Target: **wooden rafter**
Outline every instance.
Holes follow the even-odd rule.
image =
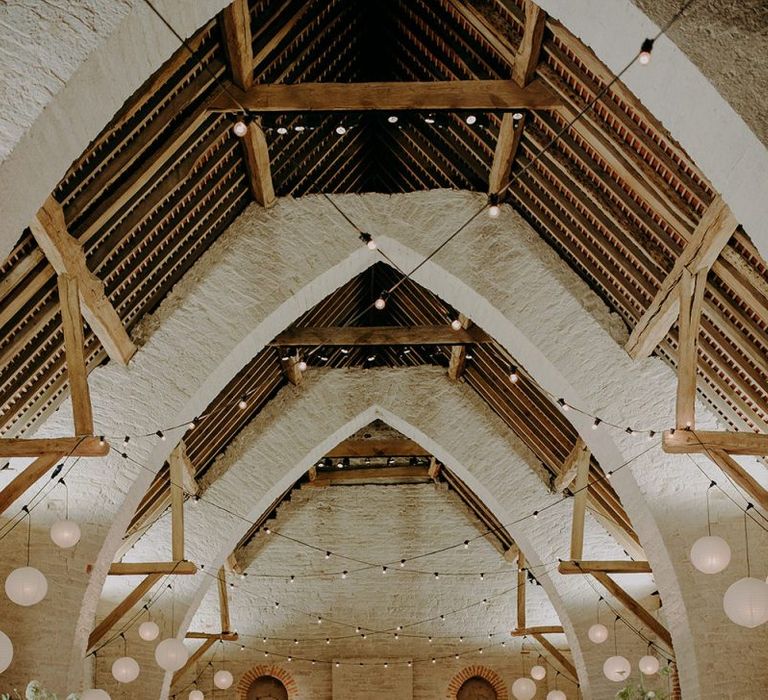
[[[476,343],[490,343],[493,339],[478,327],[474,326],[456,331],[447,325],[401,327],[397,326],[366,327],[362,326],[312,327],[297,327],[286,330],[274,339],[270,345],[281,347],[313,347],[322,345],[339,347],[401,345],[458,345]]]
[[[589,450],[583,440],[579,436],[574,447],[564,461],[559,474],[555,479],[553,487],[556,492],[561,493],[570,486],[576,477],[583,457],[582,453]]]
[[[38,480],[44,476],[48,471],[54,467],[56,463],[63,455],[54,453],[44,455],[39,457],[31,464],[24,469],[0,492],[0,515]]]
[[[208,109],[215,112],[239,112],[244,108],[253,112],[365,111],[434,110],[462,110],[469,109],[502,111],[554,109],[562,106],[562,101],[543,83],[535,80],[523,88],[512,80],[459,80],[431,82],[310,83],[254,85],[244,92],[233,85],[222,91],[208,104]]]
[[[182,668],[175,672],[170,683],[172,687],[179,683],[189,669],[193,668],[194,666],[210,649],[219,640],[215,637],[211,637],[203,640],[201,645],[190,655],[187,661]]]
[[[110,358],[121,364],[126,365],[137,349],[130,339],[117,313],[106,295],[103,283],[89,270],[81,244],[69,234],[62,207],[50,196],[29,226],[37,242],[54,269],[60,276],[65,275],[75,280],[82,303],[82,312],[89,325],[101,342]]]
[[[577,682],[578,676],[575,668],[572,662],[542,634],[538,633],[532,635],[536,640],[556,661],[570,678],[572,681]]]
[[[531,0],[525,0],[525,24],[523,37],[520,44],[513,67],[513,79],[521,86],[528,85],[538,64],[543,39],[546,21],[546,13],[536,4]]]
[[[106,634],[140,601],[142,597],[150,591],[162,578],[162,574],[149,574],[125,598],[100,622],[90,634],[88,644],[88,652],[92,651]]]
[[[737,228],[738,224],[730,210],[720,196],[717,196],[706,210],[689,241],[661,286],[654,299],[634,328],[625,347],[630,356],[636,359],[649,356],[669,331],[678,316],[680,295],[679,288],[684,269],[692,275],[697,275],[710,269]]]

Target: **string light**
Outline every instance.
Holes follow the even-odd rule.
[[[470,114],[469,116],[468,114],[465,120],[468,125],[472,125],[476,123],[477,119],[478,118],[474,115]]]
[[[512,383],[517,383],[519,379],[518,371],[516,366],[512,365],[510,368],[509,374],[509,378]]]
[[[247,398],[244,394],[240,399],[238,403],[238,407],[242,410],[246,409],[248,404],[247,402]]]
[[[366,245],[368,249],[372,250],[376,250],[377,245],[371,234],[362,231],[359,235],[360,240]]]
[[[459,332],[462,328],[462,324],[459,318],[454,318],[451,322],[451,326],[452,330]]]
[[[595,418],[593,423],[591,427],[592,427],[592,430],[597,430],[601,423],[602,422],[600,418]]]
[[[245,121],[241,120],[237,120],[233,126],[233,131],[236,136],[240,138],[244,137],[248,131],[248,126]]]
[[[651,60],[651,56],[654,45],[654,39],[646,38],[642,43],[640,52],[638,56],[638,60],[641,65],[645,65],[649,64]]]
[[[335,130],[337,135],[342,135],[346,134],[347,130],[347,128],[343,125],[338,125]]]
[[[500,215],[499,197],[497,193],[493,193],[489,195],[488,202],[488,215],[492,218],[496,218]]]
[[[397,123],[398,121],[398,116],[394,115],[390,115],[387,119],[388,123],[393,124]]]
[[[374,305],[377,310],[382,310],[385,308],[388,295],[389,292],[383,291],[375,301]]]

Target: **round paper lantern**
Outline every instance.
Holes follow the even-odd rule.
[[[13,658],[13,646],[9,637],[0,630],[0,673],[4,672],[10,665]]]
[[[190,692],[189,696],[189,700],[204,700],[204,693],[197,689],[195,689]]]
[[[179,640],[174,638],[170,638],[160,642],[155,651],[155,657],[158,664],[163,670],[174,672],[180,669],[186,664],[189,654],[187,649],[183,643]]]
[[[11,601],[21,606],[32,606],[43,600],[47,594],[48,584],[44,575],[37,569],[33,567],[22,567],[11,572],[7,578],[5,584],[6,594]]]
[[[110,695],[106,691],[99,689],[90,689],[92,690],[87,690],[81,695],[81,700],[111,700]]]
[[[619,682],[626,680],[630,676],[631,670],[631,664],[624,656],[612,656],[606,660],[603,667],[604,674],[610,681]]]
[[[217,688],[222,689],[227,689],[231,687],[233,683],[234,679],[232,673],[227,670],[218,670],[214,675],[214,683]]]
[[[535,680],[542,681],[546,676],[546,668],[541,665],[536,665],[531,668],[530,676]]]
[[[138,633],[141,639],[145,641],[154,641],[159,636],[160,630],[159,626],[154,621],[145,621],[138,627]]]
[[[730,562],[731,558],[731,550],[729,545],[723,538],[716,536],[705,536],[698,539],[693,545],[690,552],[690,559],[695,568],[701,572],[707,574],[715,574],[724,570]]]
[[[529,678],[522,677],[515,680],[512,686],[512,695],[518,700],[532,700],[536,694],[536,684]]]
[[[588,636],[591,641],[596,644],[600,644],[606,641],[609,633],[607,627],[602,624],[598,623],[591,626],[588,631]]]
[[[723,603],[724,610],[729,619],[738,625],[749,628],[754,628],[768,621],[768,584],[759,579],[747,577],[733,583],[727,590],[724,596]]]
[[[116,660],[112,666],[112,675],[119,683],[128,683],[132,682],[138,678],[140,671],[139,665],[136,660],[130,657],[123,657]]]
[[[80,541],[81,535],[81,531],[79,525],[75,522],[71,520],[59,520],[52,525],[50,532],[50,536],[53,542],[59,547],[63,549],[68,549],[75,546]]]
[[[553,690],[548,693],[545,700],[567,700],[567,697],[563,691],[559,690]]]
[[[645,675],[654,675],[659,671],[660,663],[656,657],[651,655],[646,655],[641,658],[638,665],[641,672]]]

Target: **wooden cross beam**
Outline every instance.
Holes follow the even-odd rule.
[[[413,345],[458,345],[476,343],[490,343],[493,339],[476,326],[454,331],[448,324],[429,326],[391,326],[373,327],[355,326],[290,328],[276,337],[269,345],[281,347],[299,347],[332,346],[347,347],[358,346]]]
[[[82,457],[99,457],[106,456],[110,450],[110,444],[98,437],[89,436],[89,437],[39,438],[26,439],[22,438],[0,438],[0,457],[35,457],[54,454],[63,456]]]
[[[564,627],[557,625],[559,626],[540,626],[524,628],[517,628],[511,631],[511,636],[516,637],[533,636],[539,634],[564,634]]]
[[[650,565],[647,561],[625,561],[621,560],[617,561],[569,560],[571,561],[560,561],[558,568],[559,573],[567,575],[601,573],[608,574],[624,574],[643,573],[647,574],[652,573]]]
[[[427,457],[431,454],[413,440],[399,438],[377,439],[356,439],[352,438],[341,442],[325,455],[332,459],[346,457],[356,458],[373,457]]]
[[[455,81],[338,83],[259,84],[243,91],[233,85],[222,91],[208,103],[208,109],[215,112],[240,112],[244,108],[251,112],[359,111],[456,110],[514,111],[523,109],[542,110],[556,109],[562,105],[562,100],[548,87],[537,80],[522,88],[513,80],[459,80]]]
[[[710,269],[736,230],[738,223],[721,197],[717,196],[707,209],[696,227],[692,236],[658,291],[654,299],[634,328],[624,349],[635,359],[649,356],[667,334],[677,318],[679,313],[680,292],[679,288],[684,269],[692,275],[697,275]]]
[[[165,575],[195,575],[197,572],[197,566],[192,562],[179,560],[167,562],[116,562],[111,565],[108,574],[112,576],[124,576],[160,574]]]
[[[223,10],[222,19],[222,33],[235,88],[246,92],[253,86],[254,62],[249,5],[248,0],[236,0]],[[259,124],[251,121],[245,135],[241,138],[249,185],[253,197],[262,207],[271,207],[276,201],[271,173],[268,149],[265,135]]]
[[[35,239],[56,272],[70,280],[68,287],[74,285],[81,299],[83,315],[113,361],[126,365],[136,351],[136,347],[130,339],[115,309],[106,296],[104,285],[88,268],[81,243],[69,234],[62,208],[57,201],[49,196],[30,225],[30,229]],[[78,333],[82,336],[82,324]],[[61,282],[58,289],[62,290]]]
[[[311,480],[312,485],[318,487],[343,484],[350,485],[358,485],[374,483],[379,484],[403,484],[426,483],[431,482],[427,467],[396,466],[394,467],[378,467],[363,469],[347,469],[317,472]]]
[[[672,453],[695,453],[706,454],[716,449],[730,454],[743,455],[764,456],[768,455],[768,434],[762,434],[747,432],[686,430],[664,431],[662,444],[665,452]]]

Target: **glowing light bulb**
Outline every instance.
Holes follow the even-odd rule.
[[[516,366],[511,366],[510,371],[509,378],[512,383],[516,383],[518,381],[519,377]]]
[[[461,330],[462,326],[461,322],[458,318],[451,320],[451,328],[455,331],[457,331]]]
[[[385,308],[386,304],[386,300],[385,300],[384,296],[379,296],[374,303],[375,308],[378,310],[382,310]]]
[[[338,135],[343,135],[347,132],[347,128],[342,125],[338,125],[335,130]]]
[[[390,115],[387,119],[387,120],[390,124],[394,124],[398,122],[398,116],[394,115]]]
[[[238,120],[233,127],[233,131],[236,136],[242,138],[247,134],[248,128],[247,124],[243,120]]]
[[[239,400],[238,405],[239,409],[243,410],[247,408],[247,401],[245,396],[244,396]]]
[[[288,129],[285,127],[282,126],[277,128],[277,133],[281,135],[284,135],[288,133]]]
[[[638,62],[642,65],[648,65],[651,60],[651,54],[653,49],[654,43],[653,39],[647,38],[642,43],[640,52],[638,56]]]
[[[306,361],[302,359],[297,364],[299,371],[303,372],[307,370],[307,365]]]
[[[468,115],[465,120],[468,125],[472,125],[476,123],[477,119],[478,118],[474,115]]]
[[[490,218],[496,218],[499,216],[500,212],[500,207],[496,204],[492,204],[489,208],[488,213]]]

